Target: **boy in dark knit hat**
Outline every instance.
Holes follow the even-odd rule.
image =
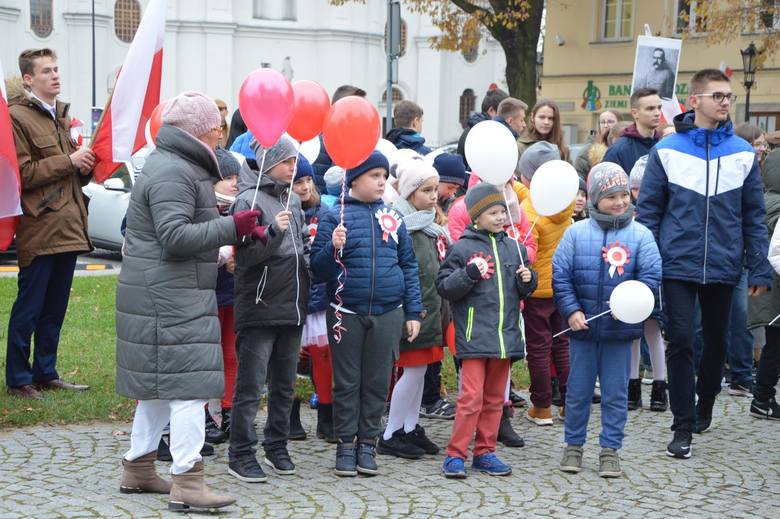
[[[492,184],[480,183],[471,188],[464,198],[472,223],[448,252],[437,279],[437,287],[440,294],[451,302],[456,331],[456,352],[461,364],[461,387],[453,429],[443,466],[443,474],[449,478],[466,478],[465,463],[468,447],[476,432],[472,469],[494,475],[510,475],[512,470],[494,455],[511,360],[524,356],[523,320],[520,314],[520,301],[536,290],[537,276],[528,266],[529,261],[525,247],[508,238],[503,229],[507,219],[507,206],[502,192]]]
[[[343,201],[325,213],[319,223],[311,254],[311,266],[316,280],[326,282],[330,306],[326,312],[333,371],[333,422],[338,440],[335,473],[340,476],[378,475],[378,469],[375,459],[377,438],[383,430],[381,419],[388,393],[393,362],[398,356],[398,348],[405,326],[410,342],[415,339],[425,314],[422,306],[417,263],[409,236],[401,215],[381,201],[389,171],[389,164],[384,155],[375,150],[363,163],[346,171],[346,188]]]
[[[433,167],[437,170],[440,180],[438,191],[438,205],[446,215],[450,206],[455,199],[457,191],[465,186],[466,178],[466,173],[463,158],[459,155],[448,153],[443,153],[436,156],[433,162]]]

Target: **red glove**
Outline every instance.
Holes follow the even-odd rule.
[[[267,226],[256,226],[251,232],[251,238],[254,240],[258,240],[264,245],[266,245],[268,240],[267,231]]]
[[[240,237],[246,236],[251,234],[253,229],[257,226],[258,219],[262,214],[262,212],[258,210],[246,210],[235,213],[233,216],[237,236]]]

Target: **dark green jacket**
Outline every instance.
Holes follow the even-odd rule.
[[[768,233],[770,240],[780,216],[780,150],[775,150],[767,156],[764,163],[763,174],[765,189],[766,220]],[[780,314],[780,276],[775,272],[773,276],[773,285],[770,291],[759,296],[748,298],[748,329],[765,326]],[[780,328],[780,319],[772,325]]]
[[[410,235],[415,255],[418,263],[420,287],[425,316],[421,323],[421,328],[417,338],[411,343],[405,339],[400,342],[400,351],[426,348],[443,345],[442,326],[442,300],[436,288],[436,280],[440,265],[439,255],[436,244],[437,240],[421,231],[413,231]],[[404,338],[408,334],[404,326]]]

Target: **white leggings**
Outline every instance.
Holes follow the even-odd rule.
[[[424,378],[427,369],[427,365],[420,366],[404,367],[402,375],[394,387],[391,400],[387,426],[383,436],[384,440],[389,440],[394,432],[402,428],[407,433],[413,431],[418,423],[424,385]]]
[[[181,474],[189,470],[202,459],[200,454],[205,438],[205,408],[206,400],[140,400],[137,405],[132,428],[130,449],[123,457],[130,462],[157,449],[165,426],[170,422],[170,449],[173,460],[170,471],[173,474]]]
[[[649,347],[650,358],[653,371],[653,377],[655,381],[664,381],[666,378],[666,366],[664,345],[659,323],[654,319],[648,319],[644,324],[644,335]],[[640,339],[637,339],[632,342],[630,375],[630,379],[639,379],[639,374],[640,344]]]

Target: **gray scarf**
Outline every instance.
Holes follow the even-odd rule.
[[[630,204],[626,212],[618,216],[608,215],[601,212],[589,200],[588,205],[588,213],[590,218],[594,219],[603,230],[617,230],[625,227],[633,220],[635,207]]]
[[[419,211],[410,204],[406,199],[398,198],[393,205],[394,209],[398,211],[402,216],[407,229],[410,233],[416,231],[421,230],[427,235],[434,238],[438,238],[438,236],[443,235],[447,238],[448,244],[451,240],[447,229],[435,223],[436,214],[435,209],[424,211]]]

